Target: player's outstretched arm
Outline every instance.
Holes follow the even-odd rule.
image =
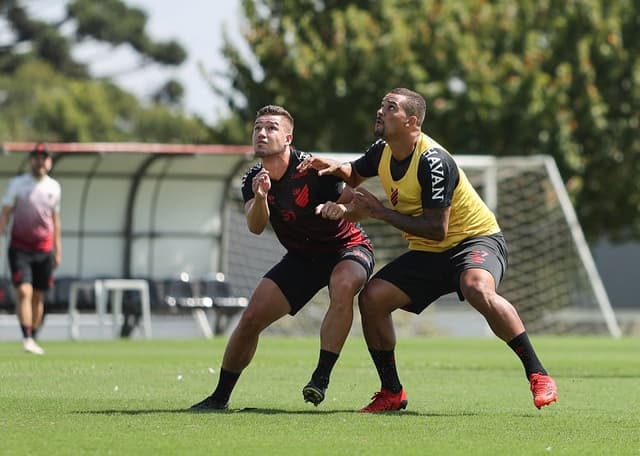
[[[350,162],[340,162],[329,158],[314,156],[310,156],[304,160],[298,165],[297,170],[302,171],[309,169],[314,169],[318,171],[318,175],[332,175],[338,177],[351,187],[355,187],[361,183],[363,179],[353,169]]]
[[[369,217],[381,220],[389,224],[402,231],[431,240],[440,241],[444,240],[448,233],[448,227],[450,212],[450,207],[445,208],[423,209],[423,214],[420,216],[414,216],[402,214],[392,209],[385,207],[373,194],[362,188],[358,188],[354,197],[353,204],[357,206],[369,207]]]

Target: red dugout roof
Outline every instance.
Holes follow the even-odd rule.
[[[138,153],[161,154],[216,154],[239,155],[253,154],[252,146],[242,145],[221,145],[187,144],[148,143],[138,142],[106,142],[84,143],[75,142],[71,143],[60,143],[52,142],[50,143],[45,143],[48,150],[53,153]],[[5,152],[28,152],[32,150],[36,142],[4,142],[0,144],[0,151]]]

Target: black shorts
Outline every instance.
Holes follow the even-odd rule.
[[[506,271],[508,253],[506,243],[502,233],[487,236],[483,236],[465,240],[458,245],[444,252],[408,251],[386,265],[372,277],[387,281],[398,287],[411,298],[411,303],[402,309],[417,314],[418,314],[438,298],[446,294],[456,291],[461,301],[465,299],[460,290],[459,279],[462,272],[469,269],[480,268],[488,271],[494,278],[497,287],[500,283]]]
[[[22,283],[31,283],[34,289],[42,291],[49,290],[53,284],[54,258],[53,252],[29,252],[14,248],[10,248],[8,252],[9,264],[11,272],[12,283],[17,287]]]
[[[330,255],[323,255],[309,258],[288,252],[284,256],[281,261],[271,268],[264,276],[270,279],[276,283],[287,299],[291,308],[290,315],[295,315],[302,307],[308,303],[319,290],[328,285],[332,271],[337,264],[344,260],[352,260],[363,266],[367,274],[367,278],[371,276],[374,265],[374,255],[371,250],[363,246],[355,246]]]

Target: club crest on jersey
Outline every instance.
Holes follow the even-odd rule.
[[[300,207],[306,207],[309,202],[309,187],[305,184],[302,188],[298,188],[293,190],[293,194],[295,198],[295,204]]]
[[[398,188],[392,188],[391,194],[390,196],[390,200],[393,205],[396,206],[398,202],[398,198],[399,190]]]

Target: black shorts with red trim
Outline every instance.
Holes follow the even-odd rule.
[[[13,248],[9,248],[8,255],[12,282],[16,287],[23,283],[31,283],[34,289],[44,291],[49,290],[53,284],[54,258],[53,252],[31,252]]]
[[[381,279],[391,283],[399,288],[411,298],[411,303],[402,309],[416,314],[420,313],[439,297],[452,292],[457,292],[459,299],[464,300],[460,287],[460,276],[463,271],[476,268],[487,270],[493,276],[497,288],[507,270],[508,252],[504,237],[501,232],[488,236],[482,236],[465,240],[456,246],[444,252],[432,252],[411,250],[398,257],[386,265],[374,275],[373,279]]]
[[[287,299],[291,308],[290,315],[294,315],[311,300],[318,291],[329,284],[329,280],[334,267],[343,260],[352,260],[362,265],[367,274],[367,278],[371,276],[374,266],[374,255],[372,251],[361,245],[347,248],[333,254],[308,257],[289,252],[285,254],[281,261],[271,268],[264,276],[274,281]]]

